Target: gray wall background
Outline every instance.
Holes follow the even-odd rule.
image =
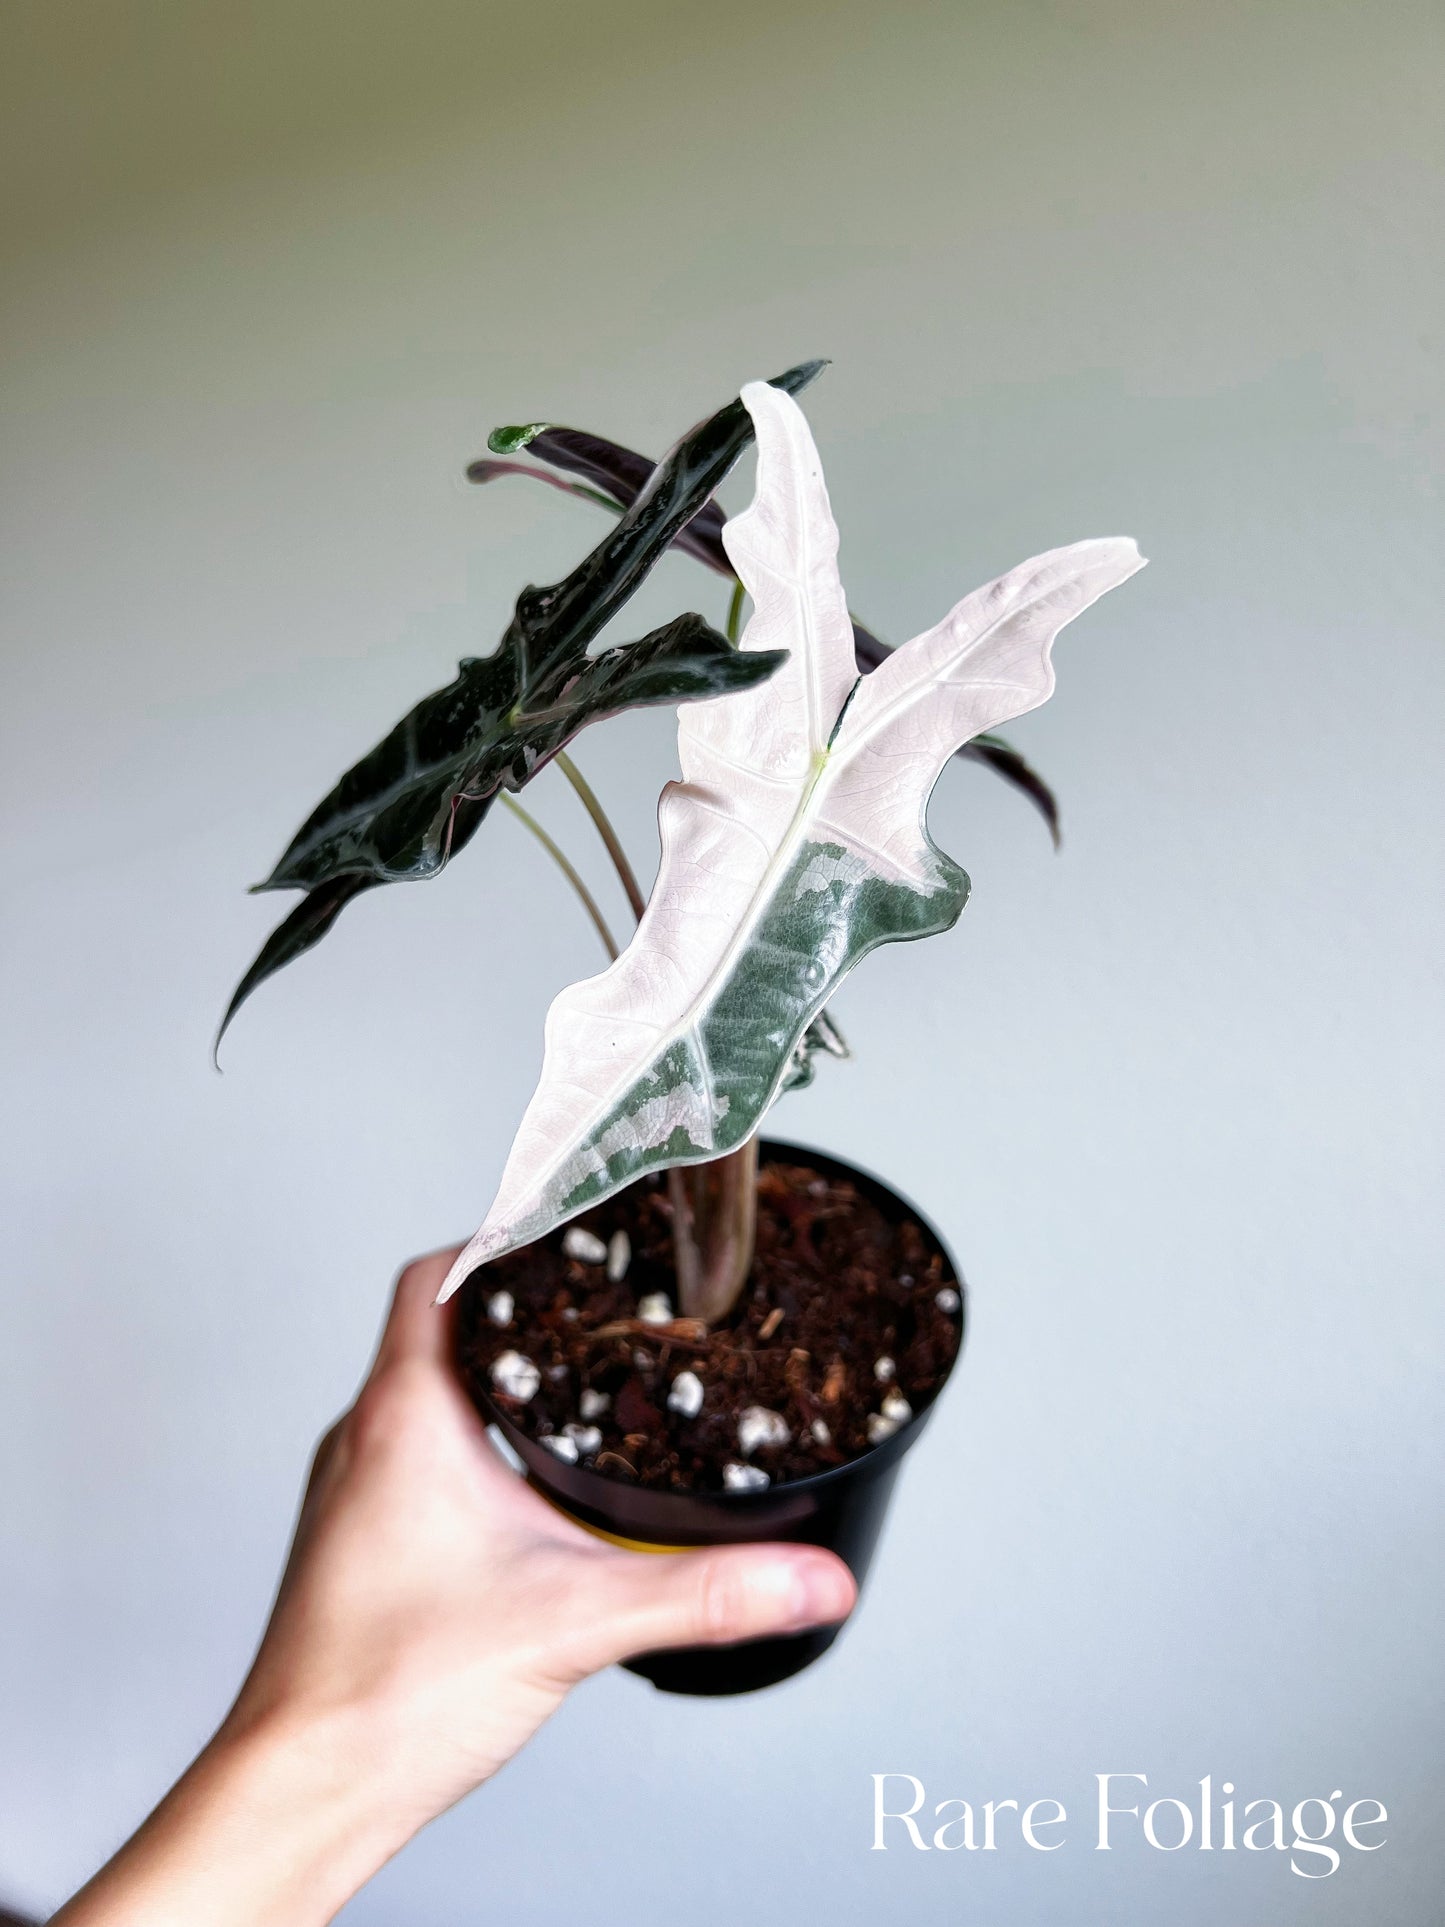
[[[881,1169],[924,1201],[965,1257],[975,1313],[968,1359],[906,1479],[865,1608],[825,1669],[751,1702],[675,1703],[618,1674],[591,1683],[503,1778],[418,1840],[346,1914],[369,1924],[798,1919],[1420,1926],[1437,1919],[1441,1807],[1439,1009],[1441,17],[1426,5],[1240,4],[572,5],[97,5],[5,9],[3,266],[5,1310],[0,1359],[0,1897],[51,1906],[127,1832],[223,1711],[265,1612],[309,1447],[362,1370],[395,1265],[477,1223],[534,1075],[549,997],[596,960],[565,888],[503,819],[434,887],[373,896],[246,1012],[216,1079],[209,1034],[275,906],[243,895],[326,783],[463,653],[491,646],[521,581],[559,573],[598,532],[590,510],[520,486],[469,492],[459,474],[494,422],[550,415],[656,448],[747,379],[819,352],[836,361],[808,403],[828,467],[853,605],[896,640],[1025,554],[1091,533],[1134,532],[1153,566],[1064,637],[1057,698],[1014,732],[1065,799],[1065,851],[985,772],[955,768],[934,798],[934,835],[973,872],[976,900],[952,937],[873,958],[837,1001],[858,1057],[788,1103],[777,1127]],[[1387,1849],[1312,1884],[1272,1854],[1094,1853],[1082,1818],[1062,1854],[870,1854],[870,1773],[912,1771],[935,1799],[1057,1796],[1085,1815],[1095,1771],[1147,1772],[1153,1794],[1231,1777],[1244,1796],[1379,1795],[1392,1811]],[[602,729],[579,752],[645,863],[672,730],[658,715]],[[709,577],[669,561],[628,620],[720,602]],[[560,778],[530,792],[616,903]]]

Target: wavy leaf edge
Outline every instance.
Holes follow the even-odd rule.
[[[1039,555],[971,594],[863,678],[856,672],[851,621],[836,564],[837,534],[807,420],[788,395],[754,382],[741,395],[755,425],[759,465],[754,500],[723,532],[730,558],[754,603],[742,650],[789,648],[788,660],[763,691],[691,706],[678,719],[682,780],[666,786],[658,810],[663,854],[651,900],[629,946],[607,971],[564,989],[548,1012],[542,1070],[483,1225],[452,1267],[440,1296],[445,1299],[476,1266],[537,1237],[652,1169],[706,1161],[737,1147],[760,1126],[807,1030],[846,974],[878,944],[934,934],[953,925],[967,900],[968,878],[927,833],[927,800],[946,761],[962,744],[1044,701],[1053,689],[1052,642],[1066,623],[1144,564],[1132,539],[1100,538]]]

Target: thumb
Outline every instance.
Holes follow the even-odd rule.
[[[664,1555],[618,1553],[594,1599],[597,1609],[590,1625],[581,1631],[583,1665],[588,1672],[652,1649],[706,1644],[724,1644],[836,1624],[846,1618],[856,1601],[857,1587],[851,1571],[837,1555],[815,1546],[751,1546],[715,1548]]]

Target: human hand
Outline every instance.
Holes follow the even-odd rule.
[[[415,1832],[501,1767],[586,1675],[644,1649],[751,1638],[839,1621],[852,1607],[856,1588],[847,1567],[831,1553],[808,1546],[736,1546],[669,1555],[637,1555],[596,1540],[546,1503],[499,1460],[450,1363],[451,1313],[432,1302],[455,1252],[420,1259],[402,1272],[377,1356],[356,1400],[318,1447],[286,1571],[254,1666],[216,1739],[134,1841],[58,1916],[54,1927],[121,1927],[123,1923],[288,1927],[323,1922]]]

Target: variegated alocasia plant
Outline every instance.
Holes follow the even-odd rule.
[[[633,941],[606,972],[563,991],[549,1011],[542,1079],[522,1121],[490,1213],[446,1279],[444,1298],[477,1266],[538,1236],[653,1169],[724,1164],[749,1143],[792,1068],[801,1041],[848,970],[880,944],[943,932],[958,919],[969,892],[966,873],[934,844],[925,826],[928,795],[958,746],[1043,702],[1052,691],[1051,644],[1067,622],[1143,565],[1134,542],[1121,538],[1087,541],[1039,556],[965,598],[942,621],[859,676],[852,626],[836,563],[837,537],[815,447],[800,408],[780,389],[756,382],[742,391],[758,440],[758,481],[752,506],[720,531],[729,560],[755,605],[741,651],[788,657],[767,684],[683,709],[678,732],[682,780],[665,788],[660,807],[661,867]],[[746,1273],[746,1238],[722,1281],[712,1278],[683,1310],[717,1316]]]

